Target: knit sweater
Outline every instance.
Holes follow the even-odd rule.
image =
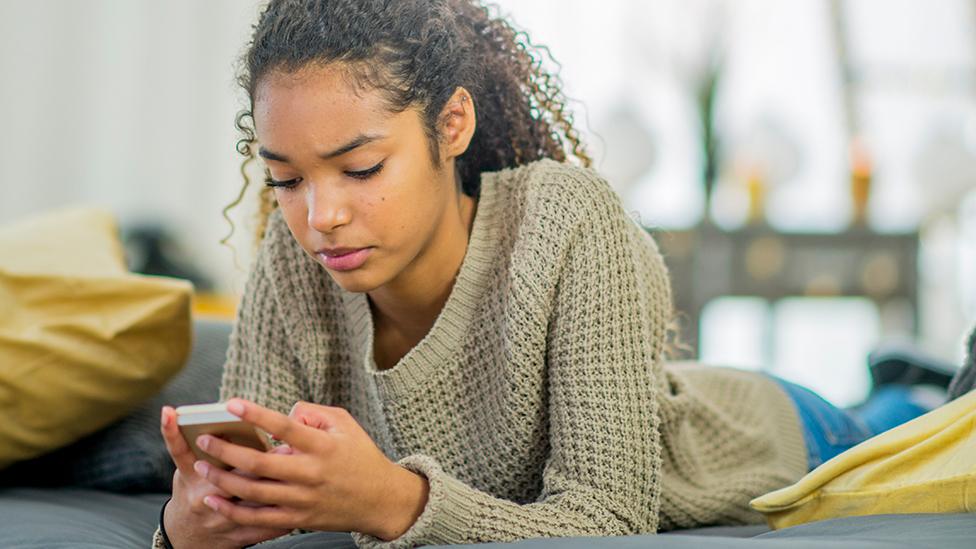
[[[287,414],[298,399],[346,408],[391,460],[429,479],[429,498],[419,518],[400,538],[387,542],[361,532],[351,533],[359,547],[391,547],[515,540],[534,537],[623,535],[702,525],[762,522],[761,516],[747,506],[751,498],[795,482],[806,472],[806,454],[799,421],[790,399],[774,381],[757,373],[664,362],[665,327],[672,312],[669,276],[653,238],[627,215],[613,189],[593,170],[547,159],[484,175],[467,251],[445,305],[427,335],[389,370],[378,370],[373,359],[373,321],[367,294],[344,291],[294,240],[278,210],[272,214],[243,295],[223,374],[220,398],[242,397]]]

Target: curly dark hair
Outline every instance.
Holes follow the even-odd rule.
[[[480,193],[480,174],[525,164],[546,157],[565,162],[571,155],[585,168],[592,164],[565,104],[560,78],[542,69],[543,52],[555,62],[547,48],[533,44],[525,32],[515,30],[509,21],[492,15],[489,8],[500,11],[497,5],[484,5],[476,0],[271,0],[261,13],[242,61],[237,83],[248,93],[249,108],[238,113],[235,124],[242,134],[236,149],[245,158],[240,169],[245,182],[238,196],[222,213],[234,229],[227,212],[241,202],[250,182],[246,168],[254,159],[253,99],[257,82],[271,71],[295,72],[308,66],[342,62],[357,87],[381,90],[391,112],[398,113],[414,105],[421,111],[433,163],[439,167],[437,117],[458,86],[468,89],[476,105],[476,130],[468,149],[456,161],[463,193],[476,198]],[[270,212],[277,207],[271,187],[262,188],[255,242],[262,238]]]

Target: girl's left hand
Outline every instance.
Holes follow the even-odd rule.
[[[255,478],[213,467],[203,460],[195,461],[194,468],[214,485],[252,505],[242,505],[216,495],[207,496],[205,503],[238,524],[278,528],[362,532],[387,540],[397,538],[411,526],[426,505],[428,486],[425,478],[396,464],[387,458],[346,409],[298,402],[288,416],[237,397],[227,401],[228,410],[290,446],[290,453],[268,453],[241,446],[207,435],[198,436],[197,442],[201,449]]]

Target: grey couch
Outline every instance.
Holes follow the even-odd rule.
[[[0,472],[0,548],[148,548],[160,509],[171,489],[173,466],[158,434],[159,407],[217,400],[220,374],[230,328],[226,323],[197,321],[193,353],[186,368],[158,394],[121,421],[66,448]],[[976,514],[951,515],[893,515],[832,520],[771,532],[763,526],[716,527],[654,535],[611,537],[530,539],[513,544],[521,547],[694,548],[766,548],[771,547],[868,549],[890,547],[976,548]],[[259,545],[265,549],[327,547],[356,547],[348,533],[318,533],[276,539]]]

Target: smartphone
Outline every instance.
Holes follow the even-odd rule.
[[[184,439],[197,457],[225,470],[234,468],[197,447],[196,438],[203,434],[209,434],[235,444],[252,448],[264,452],[272,448],[269,435],[265,431],[229,412],[226,408],[226,403],[217,403],[186,405],[180,406],[175,409],[177,416],[177,425]]]

